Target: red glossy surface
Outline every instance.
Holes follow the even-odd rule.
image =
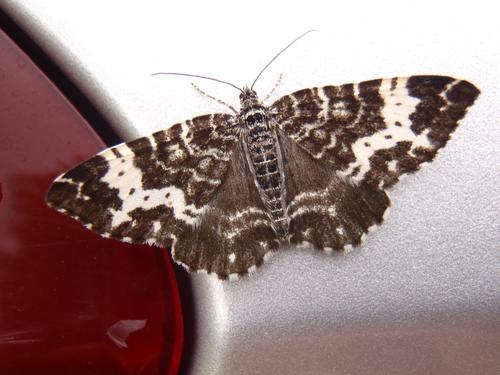
[[[180,303],[169,255],[151,247],[127,245],[113,240],[106,240],[83,228],[80,224],[46,207],[43,199],[53,177],[104,148],[103,144],[79,115],[32,63],[4,34],[0,32],[0,180],[2,196],[0,203],[0,374],[177,374],[183,337]]]

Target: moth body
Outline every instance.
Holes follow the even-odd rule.
[[[282,156],[275,129],[272,128],[267,108],[260,103],[255,92],[245,87],[240,97],[242,109],[240,118],[243,128],[241,139],[243,143],[247,161],[254,178],[260,196],[267,210],[275,231],[280,239],[284,239],[288,231],[288,220],[286,216],[284,172]]]

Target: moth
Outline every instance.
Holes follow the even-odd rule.
[[[46,198],[48,205],[74,218],[90,229],[106,237],[132,243],[170,247],[173,259],[189,270],[214,273],[221,279],[234,278],[252,271],[283,245],[306,245],[318,250],[342,251],[359,245],[366,234],[375,226],[381,224],[391,202],[386,191],[405,174],[415,172],[423,163],[432,161],[440,149],[444,147],[458,124],[479,94],[479,90],[467,81],[444,76],[424,75],[373,80],[354,84],[308,88],[283,96],[268,106],[261,102],[252,86],[239,89],[240,110],[233,114],[217,113],[196,117],[145,137],[107,149],[58,177],[52,184]],[[299,37],[282,50],[266,67]]]

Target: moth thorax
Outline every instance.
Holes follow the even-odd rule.
[[[245,112],[243,119],[245,124],[248,129],[252,129],[256,127],[264,127],[268,128],[268,125],[267,116],[264,110],[259,108],[255,108],[257,109],[251,109]]]

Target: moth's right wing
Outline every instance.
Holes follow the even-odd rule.
[[[238,128],[234,117],[227,114],[213,114],[194,118],[148,136],[107,149],[60,176],[52,184],[46,198],[48,205],[74,218],[90,229],[104,236],[132,243],[146,243],[164,247],[169,246],[190,228],[197,225],[226,175],[233,150],[238,140]]]
[[[284,133],[316,159],[328,165],[339,174],[356,182],[385,189],[394,185],[403,174],[415,172],[423,163],[432,161],[439,150],[445,146],[451,135],[479,94],[479,90],[472,84],[466,81],[444,76],[412,76],[373,80],[354,84],[304,89],[278,99],[271,107],[275,121]]]

